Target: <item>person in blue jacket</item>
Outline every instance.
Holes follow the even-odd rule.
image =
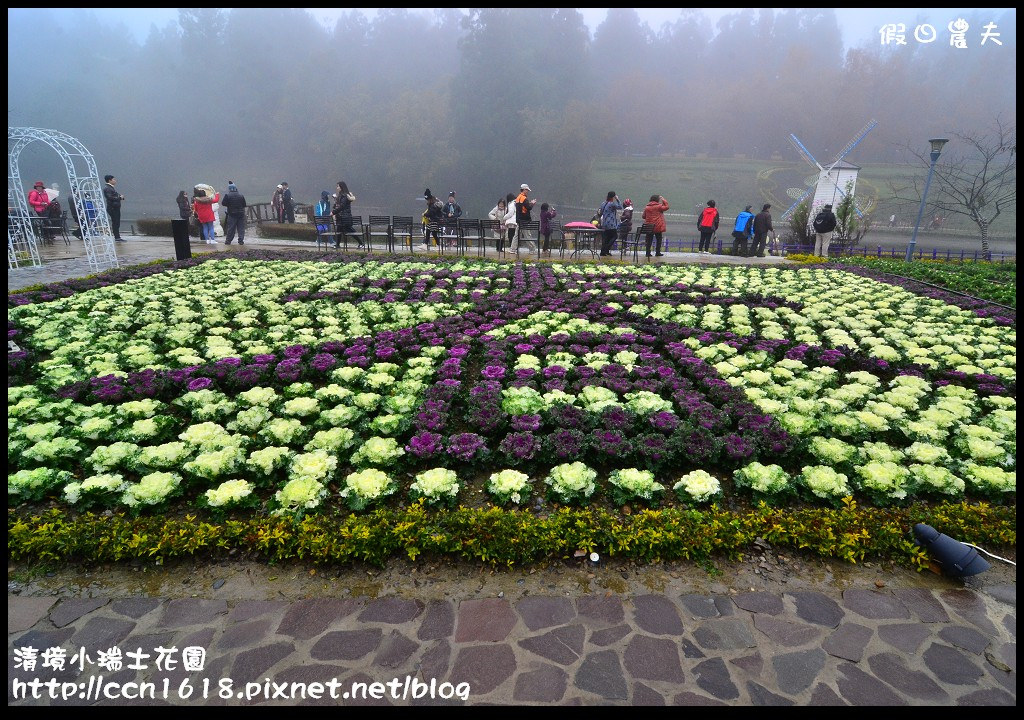
[[[734,238],[732,255],[737,256],[748,256],[748,244],[753,232],[753,220],[755,216],[751,211],[751,205],[747,205],[744,209],[737,217],[732,234]]]

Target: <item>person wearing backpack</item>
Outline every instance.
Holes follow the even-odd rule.
[[[434,196],[428,187],[424,193],[424,198],[426,202],[426,208],[423,214],[425,225],[425,233],[421,249],[429,252],[430,246],[430,237],[433,236],[435,243],[439,248],[441,243],[440,234],[440,226],[444,217],[444,203]]]
[[[742,212],[738,214],[732,233],[734,238],[732,255],[746,257],[748,254],[748,243],[753,233],[753,227],[754,215],[751,211],[752,206],[747,205]]]
[[[712,236],[718,229],[720,218],[714,200],[709,200],[698,218],[698,229],[700,233],[700,238],[698,251],[702,254],[710,254],[710,245]]]
[[[837,225],[837,219],[833,212],[831,204],[826,204],[817,214],[813,221],[813,226],[816,236],[814,255],[827,258],[829,247],[833,232]]]

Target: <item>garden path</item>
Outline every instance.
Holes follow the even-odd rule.
[[[102,674],[105,684],[169,680],[169,694],[148,704],[361,704],[406,705],[463,703],[459,698],[402,697],[406,676],[422,683],[470,683],[467,704],[672,705],[1016,705],[1015,571],[1002,563],[966,581],[884,564],[851,565],[777,553],[764,543],[746,562],[718,563],[714,575],[692,564],[640,566],[615,562],[571,561],[533,569],[495,570],[451,563],[393,561],[384,568],[352,567],[341,569],[222,562],[63,569],[30,578],[23,570],[8,568],[9,704],[141,704],[107,699],[14,699],[12,681],[55,677],[88,690],[89,677]],[[27,671],[13,668],[16,647],[86,649],[92,661],[108,646],[151,654],[146,669],[103,672],[93,667]],[[337,678],[339,699],[265,699],[265,683],[325,682]],[[207,659],[202,671],[156,669],[154,647],[203,646]],[[398,696],[340,698],[355,683],[387,682],[399,680]],[[187,677],[197,693],[184,700],[176,692]],[[217,696],[222,678],[233,682],[229,700]],[[199,698],[204,679],[209,681],[210,698]],[[256,698],[238,698],[247,689],[259,688]]]

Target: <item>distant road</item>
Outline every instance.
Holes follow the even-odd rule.
[[[969,254],[981,250],[981,241],[979,235],[953,234],[950,230],[948,234],[925,233],[919,232],[916,242],[916,249],[929,251],[937,249],[941,255],[947,251],[960,253],[961,249]],[[887,230],[873,230],[861,241],[861,245],[873,250],[880,246],[884,249],[906,249],[912,235],[912,230],[891,231]],[[1016,241],[1012,238],[999,237],[1001,238],[990,238],[990,250],[994,253],[1016,254]]]

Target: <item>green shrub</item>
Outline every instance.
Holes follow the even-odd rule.
[[[136,221],[135,225],[138,233],[143,235],[168,237],[172,235],[172,231],[171,218],[144,218]]]
[[[136,221],[135,225],[139,234],[150,236],[171,237],[173,233],[171,222],[172,218],[144,218]],[[194,217],[189,219],[189,236],[193,238],[201,238],[199,222]],[[226,220],[222,218],[221,223],[222,227],[225,227]]]
[[[912,525],[923,522],[961,541],[1001,548],[1016,546],[1016,509],[985,504],[945,503],[894,508],[861,508],[848,497],[838,508],[772,508],[762,503],[748,512],[732,512],[713,505],[705,510],[673,508],[640,511],[624,517],[596,508],[561,508],[544,517],[520,510],[458,508],[451,510],[428,510],[421,501],[400,510],[382,508],[366,514],[311,515],[299,520],[268,516],[208,523],[193,515],[133,517],[121,513],[110,516],[88,512],[72,513],[54,509],[34,515],[8,510],[8,549],[10,558],[37,562],[82,560],[91,562],[227,555],[234,552],[269,563],[301,558],[326,565],[359,561],[381,564],[399,554],[414,560],[421,554],[512,566],[572,557],[575,550],[595,551],[648,563],[675,560],[708,562],[717,556],[738,560],[759,537],[776,547],[854,562],[880,557],[924,569],[929,556],[911,540]]]
[[[315,244],[316,238],[315,226],[311,223],[297,223],[293,224],[287,223],[265,222],[258,225],[257,236],[261,238],[308,241]]]

